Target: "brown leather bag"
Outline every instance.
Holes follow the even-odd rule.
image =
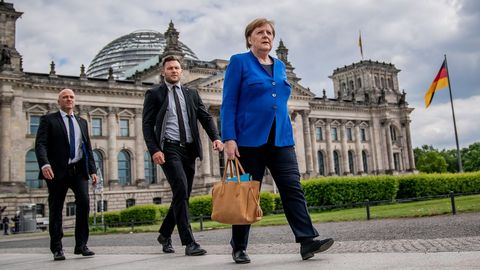
[[[214,184],[212,191],[212,210],[211,219],[220,223],[236,225],[247,224],[251,224],[261,220],[263,213],[260,206],[260,182],[249,179],[244,179],[246,175],[240,163],[236,157],[235,160],[227,160],[223,176],[221,181]],[[236,175],[233,174],[233,167],[235,163]],[[227,178],[228,170],[230,173],[230,177],[227,182]]]

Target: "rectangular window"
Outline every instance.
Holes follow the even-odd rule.
[[[76,212],[76,204],[74,202],[70,202],[66,204],[66,216],[75,216]]]
[[[316,141],[321,141],[323,140],[322,127],[317,127],[316,130]]]
[[[127,119],[120,119],[120,136],[124,137],[128,137],[129,135],[129,120]]]
[[[98,200],[97,203],[97,212],[102,212],[102,200]],[[106,212],[108,208],[108,201],[104,200],[103,201],[103,212]]]
[[[102,119],[100,118],[92,118],[92,136],[102,136]]]
[[[32,135],[36,135],[39,127],[40,121],[40,116],[36,115],[31,115],[30,118],[30,128],[29,133]]]
[[[360,129],[361,141],[365,141],[367,140],[366,135],[366,129],[364,128],[362,128]]]
[[[349,141],[353,141],[353,137],[352,128],[347,128],[346,130],[347,136],[347,140]]]
[[[333,141],[337,141],[338,139],[337,129],[336,127],[332,127],[331,130],[331,138]]]
[[[133,199],[127,199],[126,202],[126,208],[128,208],[134,206],[135,206],[135,199],[131,198]]]

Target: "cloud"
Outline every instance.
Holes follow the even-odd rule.
[[[412,116],[412,126],[425,122],[424,117],[438,106],[449,103],[448,95],[436,94],[433,107],[421,115],[424,94],[440,67],[445,53],[448,58],[449,70],[455,98],[467,101],[480,95],[480,89],[477,78],[480,73],[480,36],[477,29],[480,24],[480,2],[473,0],[424,0],[381,1],[365,0],[326,1],[304,0],[238,0],[228,1],[214,0],[194,1],[184,0],[168,1],[164,0],[154,1],[103,0],[92,3],[73,0],[22,0],[14,4],[16,9],[25,13],[17,23],[17,50],[23,55],[24,71],[48,73],[50,61],[55,60],[57,74],[80,75],[80,65],[88,66],[96,54],[111,41],[139,29],[148,29],[165,32],[171,19],[180,33],[180,40],[191,48],[201,60],[227,59],[234,53],[245,51],[243,32],[246,24],[255,17],[266,17],[275,20],[277,33],[276,45],[281,37],[289,51],[289,59],[295,68],[296,74],[303,79],[301,83],[319,96],[325,88],[329,97],[333,97],[333,85],[329,77],[334,69],[361,60],[357,43],[359,30],[361,30],[365,59],[392,63],[401,70],[399,77],[400,88],[405,89],[409,104],[417,109]],[[448,146],[449,139],[422,129],[412,129],[414,145],[429,141],[433,144]],[[462,136],[478,142],[479,136],[467,130],[462,130]],[[427,122],[433,130],[443,130],[442,121]],[[466,102],[465,112],[474,111],[475,104]],[[424,141],[425,134],[438,135]],[[465,124],[471,126],[473,122]]]

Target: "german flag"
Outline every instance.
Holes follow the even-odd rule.
[[[448,71],[446,65],[446,60],[444,60],[442,65],[437,75],[430,86],[424,97],[426,108],[428,108],[431,103],[432,100],[436,91],[444,88],[448,86],[449,85],[448,76]]]

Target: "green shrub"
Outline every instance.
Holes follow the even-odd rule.
[[[120,216],[120,211],[110,211],[108,212],[104,212],[104,221],[106,225],[111,227],[120,226],[121,221]],[[101,213],[97,213],[97,225],[100,224],[101,224]],[[93,224],[93,215],[90,215],[89,219],[89,223],[92,224]]]
[[[398,182],[394,176],[382,175],[384,176],[350,177],[333,177],[302,181],[302,186],[304,190],[308,206],[337,205],[363,202],[367,199],[371,201],[386,200],[394,200],[398,190]]]
[[[168,204],[161,204],[157,206],[158,213],[157,213],[159,218],[161,219],[165,218],[168,212],[170,205]]]
[[[129,223],[132,221],[134,221],[136,225],[141,224],[153,224],[157,219],[158,207],[152,204],[146,205],[138,205],[127,208],[120,211],[120,217],[122,223]]]
[[[440,195],[448,194],[451,190],[456,193],[479,192],[480,190],[480,172],[475,172],[471,173],[456,173],[434,174],[428,174],[406,175],[398,177],[399,183],[399,190],[397,195],[397,199],[421,197]]]
[[[275,193],[277,194],[273,194],[275,202],[275,211],[283,211],[283,206],[281,198],[279,193]]]
[[[260,195],[260,205],[263,212],[263,215],[268,215],[273,213],[275,209],[275,198],[273,193],[267,192],[261,192]]]
[[[191,197],[189,201],[190,209],[190,216],[193,217],[198,217],[202,215],[205,216],[210,216],[212,211],[212,199],[211,195],[204,195],[200,196],[197,196]]]

